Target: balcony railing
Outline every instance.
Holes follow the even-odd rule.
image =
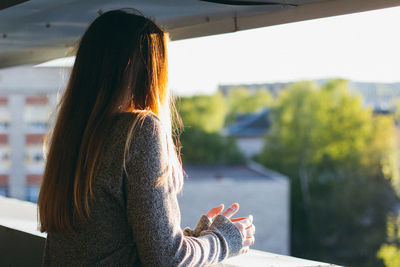
[[[4,197],[0,197],[0,265],[5,266],[41,266],[42,258],[46,235],[37,231],[37,209],[36,205],[32,203]],[[250,250],[249,253],[228,259],[222,263],[215,265],[217,267],[259,267],[301,267],[299,266],[315,267],[338,266],[330,264],[287,256],[270,253],[257,250]]]

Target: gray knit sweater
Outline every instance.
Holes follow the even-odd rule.
[[[129,125],[136,115],[127,113],[116,115],[114,127],[105,130],[109,131],[109,137],[103,149],[103,158],[100,169],[100,173],[96,178],[93,185],[95,199],[90,202],[91,216],[89,222],[85,223],[74,219],[73,226],[77,233],[71,234],[48,233],[45,249],[43,262],[45,266],[206,266],[223,260],[229,257],[239,254],[242,247],[242,238],[238,229],[225,217],[219,214],[212,223],[204,214],[194,230],[188,229],[182,230],[180,225],[181,221],[179,208],[176,196],[172,189],[172,182],[167,179],[159,186],[154,185],[157,179],[166,168],[168,160],[162,140],[163,132],[161,121],[154,115],[150,115],[145,118],[141,127],[135,132],[127,158],[126,166],[128,175],[123,174],[123,161],[124,147]]]

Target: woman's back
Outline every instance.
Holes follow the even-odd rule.
[[[74,216],[73,226],[77,232],[76,234],[68,234],[48,233],[46,244],[45,257],[45,263],[56,266],[65,265],[88,265],[96,262],[102,265],[107,265],[119,263],[133,263],[138,260],[136,254],[136,247],[133,238],[132,231],[126,216],[126,198],[124,192],[123,159],[125,142],[129,126],[134,118],[136,114],[121,113],[115,117],[114,126],[109,131],[108,138],[102,150],[103,156],[103,160],[100,165],[99,174],[95,179],[93,185],[94,199],[90,204],[91,216],[87,223],[79,220]],[[136,141],[134,137],[132,142]]]
[[[135,114],[124,113],[116,116],[115,121],[103,150],[103,160],[100,165],[99,174],[93,182],[94,199],[90,203],[91,216],[87,223],[74,219],[73,224],[76,234],[66,234],[48,233],[45,254],[44,264],[52,266],[75,265],[93,265],[108,266],[112,265],[157,266],[199,266],[218,262],[229,256],[237,255],[242,247],[242,238],[238,229],[225,217],[220,215],[196,237],[186,236],[180,226],[180,213],[179,208],[171,179],[164,179],[161,184],[156,185],[158,179],[167,173],[168,159],[164,138],[166,138],[161,122],[155,115],[151,114],[145,117],[133,136],[126,162],[126,176],[123,165],[125,142],[131,121],[135,118]]]

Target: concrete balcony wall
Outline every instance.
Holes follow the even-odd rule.
[[[37,208],[35,204],[28,202],[2,197],[0,197],[0,266],[41,266],[43,250],[45,242],[46,235],[37,231]],[[336,265],[307,260],[265,252],[251,249],[249,253],[228,259],[222,263],[215,265],[215,267],[263,267],[267,266],[282,267],[298,267],[302,266],[315,267],[321,267],[336,266]]]
[[[36,204],[15,199],[0,197],[0,266],[41,266],[43,250],[44,248],[46,234],[40,233],[37,229],[37,208]]]

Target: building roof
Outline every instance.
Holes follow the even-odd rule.
[[[261,137],[265,135],[268,131],[270,127],[269,114],[269,110],[270,109],[266,108],[261,111],[257,113],[247,114],[238,115],[236,118],[236,122],[230,126],[223,130],[223,133],[230,136],[241,137]]]
[[[389,83],[377,82],[362,82],[349,80],[348,87],[350,93],[357,95],[361,95],[363,99],[363,104],[365,107],[369,107],[373,109],[374,113],[383,114],[387,114],[391,112],[395,109],[396,101],[400,99],[400,82]],[[228,95],[230,91],[239,88],[246,88],[251,94],[259,90],[264,90],[269,92],[276,97],[283,90],[295,82],[294,82],[276,83],[243,84],[231,84],[219,85],[218,90],[225,95]],[[314,81],[320,86],[328,82],[328,79],[319,79]]]
[[[277,82],[275,83],[263,83],[241,84],[222,84],[218,86],[218,91],[222,93],[223,95],[228,96],[231,90],[234,90],[238,88],[246,88],[250,93],[254,93],[259,90],[264,90],[269,92],[275,97],[279,95],[280,91],[291,84],[293,82]]]
[[[185,172],[186,172],[188,180],[193,179],[195,180],[200,179],[220,179],[227,178],[237,180],[266,180],[287,179],[287,177],[281,174],[268,169],[254,162],[250,162],[246,164],[229,165],[225,164],[188,164],[183,166]]]

